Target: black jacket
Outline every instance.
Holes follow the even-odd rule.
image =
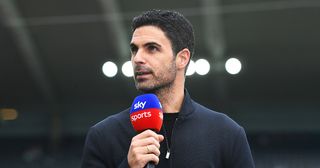
[[[254,165],[251,153],[244,130],[244,129],[224,114],[212,111],[193,101],[187,92],[185,92],[185,98],[178,118],[173,129],[171,141],[171,151],[170,160],[164,158],[167,150],[164,140],[161,144],[160,150],[161,152],[159,165],[155,166],[161,168],[249,168],[253,168]],[[117,114],[110,116],[102,121],[91,127],[87,135],[82,161],[82,168],[113,168],[128,167],[127,155],[132,137],[137,134],[134,130],[130,122],[129,113],[130,108]]]

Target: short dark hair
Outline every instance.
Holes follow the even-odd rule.
[[[176,54],[180,51],[185,48],[188,48],[190,52],[190,60],[194,53],[194,33],[192,25],[183,15],[175,11],[163,10],[154,9],[145,12],[140,15],[133,18],[132,23],[132,32],[133,32],[138,28],[142,26],[149,25],[151,25],[159,27],[165,34],[170,41],[172,46],[173,52]]]

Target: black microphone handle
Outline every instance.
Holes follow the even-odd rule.
[[[146,168],[155,168],[155,164],[152,162],[148,162],[145,167]]]

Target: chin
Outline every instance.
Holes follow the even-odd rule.
[[[138,90],[144,93],[154,93],[155,89],[154,88],[144,87],[137,87],[137,91]]]
[[[136,89],[144,93],[153,93],[158,89],[156,87],[145,84],[138,83],[137,85],[136,83]]]

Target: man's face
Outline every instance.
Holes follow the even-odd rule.
[[[176,71],[175,58],[170,41],[165,35],[163,31],[159,28],[154,26],[143,26],[136,29],[133,33],[130,46],[131,46],[131,60],[134,70],[134,77],[136,88],[141,91],[146,92],[152,92],[162,88],[168,87],[172,85],[176,77]]]

